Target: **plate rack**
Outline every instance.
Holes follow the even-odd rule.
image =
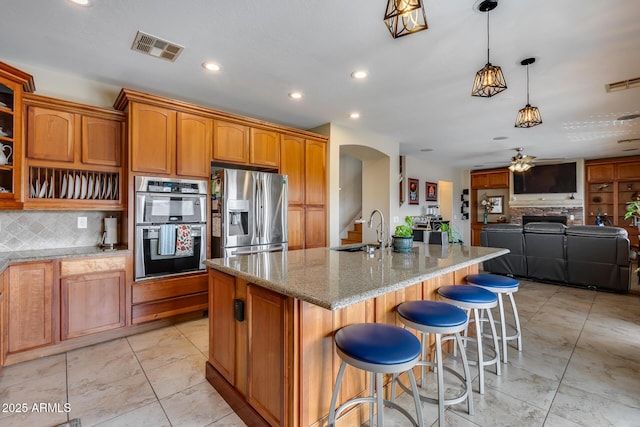
[[[74,200],[116,201],[120,199],[120,183],[119,172],[105,172],[74,169],[39,167],[31,166],[29,170],[28,198],[32,200],[41,199]]]

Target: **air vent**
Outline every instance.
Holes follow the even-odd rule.
[[[151,56],[174,62],[182,51],[183,47],[176,44],[145,33],[140,31],[138,31],[132,45],[131,49]]]
[[[640,87],[640,77],[635,78],[622,81],[606,84],[605,87],[607,92],[613,92],[623,90]]]

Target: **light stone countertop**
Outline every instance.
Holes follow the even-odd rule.
[[[14,263],[37,261],[43,261],[55,259],[104,256],[130,253],[131,251],[125,248],[117,247],[113,250],[106,249],[96,246],[87,246],[85,247],[78,247],[32,250],[4,252],[0,252],[0,274],[10,265]]]
[[[461,268],[470,266],[508,253],[509,249],[454,245],[444,246],[415,243],[412,252],[407,254],[395,253],[389,250],[377,250],[371,255],[361,252],[338,251],[322,248],[257,254],[227,258],[221,258],[205,260],[205,265],[216,270],[238,277],[278,293],[305,301],[330,310],[337,310]]]

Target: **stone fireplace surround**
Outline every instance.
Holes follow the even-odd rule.
[[[577,206],[535,206],[531,205],[523,206],[524,205],[514,206],[510,205],[510,223],[522,225],[522,216],[565,216],[567,219],[567,226],[576,225],[585,225],[584,213],[584,209],[581,205]]]

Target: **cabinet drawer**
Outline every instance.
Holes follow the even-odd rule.
[[[111,271],[125,270],[126,259],[124,255],[123,256],[80,259],[64,260],[60,261],[60,276],[64,277],[74,275]]]
[[[134,283],[132,286],[132,304],[137,304],[154,301],[208,291],[208,276],[204,274],[198,276],[173,278],[169,279],[146,282]]]
[[[136,324],[140,323],[192,312],[200,310],[206,310],[208,307],[208,293],[204,292],[196,294],[167,299],[159,301],[136,305],[132,307],[132,323]]]

